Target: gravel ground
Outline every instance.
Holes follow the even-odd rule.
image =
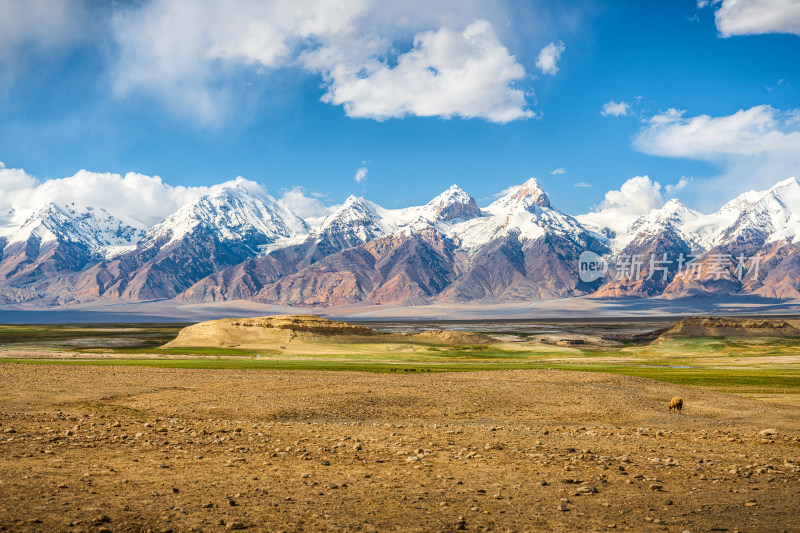
[[[751,400],[716,392],[615,375],[547,370],[401,375],[335,372],[238,371],[9,364],[0,364],[0,529],[12,531],[217,531],[242,529],[254,531],[557,531],[626,529],[636,531],[800,531],[800,408]],[[684,399],[683,414],[666,411],[670,397],[677,395]]]

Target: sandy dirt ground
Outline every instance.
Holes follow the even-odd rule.
[[[607,531],[800,531],[800,408],[625,376],[548,370],[404,375],[359,373],[204,370],[8,364],[0,364],[0,529],[11,531],[315,531]],[[684,398],[684,413],[667,412],[667,403],[675,394]]]

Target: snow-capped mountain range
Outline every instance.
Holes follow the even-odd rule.
[[[6,246],[36,240],[40,246],[60,242],[68,242],[79,243],[92,252],[105,256],[112,256],[134,248],[138,242],[142,240],[145,234],[145,228],[134,222],[124,222],[104,210],[91,207],[71,205],[60,206],[53,203],[48,203],[36,211],[20,225],[11,225],[0,228],[0,239],[5,240]]]
[[[187,301],[242,299],[299,305],[337,305],[364,302],[387,303],[424,303],[439,300],[496,301],[594,295],[600,297],[656,296],[675,297],[725,291],[748,292],[776,297],[800,297],[800,287],[781,281],[779,292],[768,286],[770,271],[785,273],[800,243],[800,183],[792,177],[765,191],[748,191],[727,203],[715,213],[702,214],[673,199],[660,208],[641,215],[623,232],[592,226],[556,209],[535,178],[513,189],[482,209],[466,191],[454,185],[424,205],[388,210],[362,197],[351,196],[322,220],[308,223],[266,194],[251,192],[241,185],[223,187],[184,206],[158,224],[148,229],[96,207],[46,204],[21,223],[0,227],[0,284],[5,302],[35,299],[52,304],[107,298],[134,300],[177,298]],[[692,254],[702,263],[713,253],[762,253],[773,262],[764,265],[759,279],[725,285],[688,281],[674,276],[638,283],[613,278],[613,273],[590,284],[579,281],[577,256],[589,249],[613,262],[624,256],[653,254]]]

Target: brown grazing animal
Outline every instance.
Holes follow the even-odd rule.
[[[675,409],[680,413],[682,409],[683,405],[683,400],[679,397],[673,397],[670,402],[669,405],[669,410]]]

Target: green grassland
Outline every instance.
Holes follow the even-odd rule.
[[[629,342],[611,347],[586,346],[558,347],[531,341],[491,345],[455,346],[407,342],[401,343],[368,343],[321,345],[319,354],[290,355],[273,350],[245,350],[229,348],[184,348],[162,349],[158,347],[175,337],[184,324],[115,324],[87,326],[78,325],[0,326],[0,361],[11,363],[122,366],[199,369],[249,369],[358,371],[409,374],[436,372],[492,371],[522,369],[554,369],[612,373],[659,380],[677,384],[701,386],[752,396],[790,396],[800,401],[800,339],[723,337],[717,338],[670,338],[647,342]],[[36,354],[22,353],[34,349]]]

